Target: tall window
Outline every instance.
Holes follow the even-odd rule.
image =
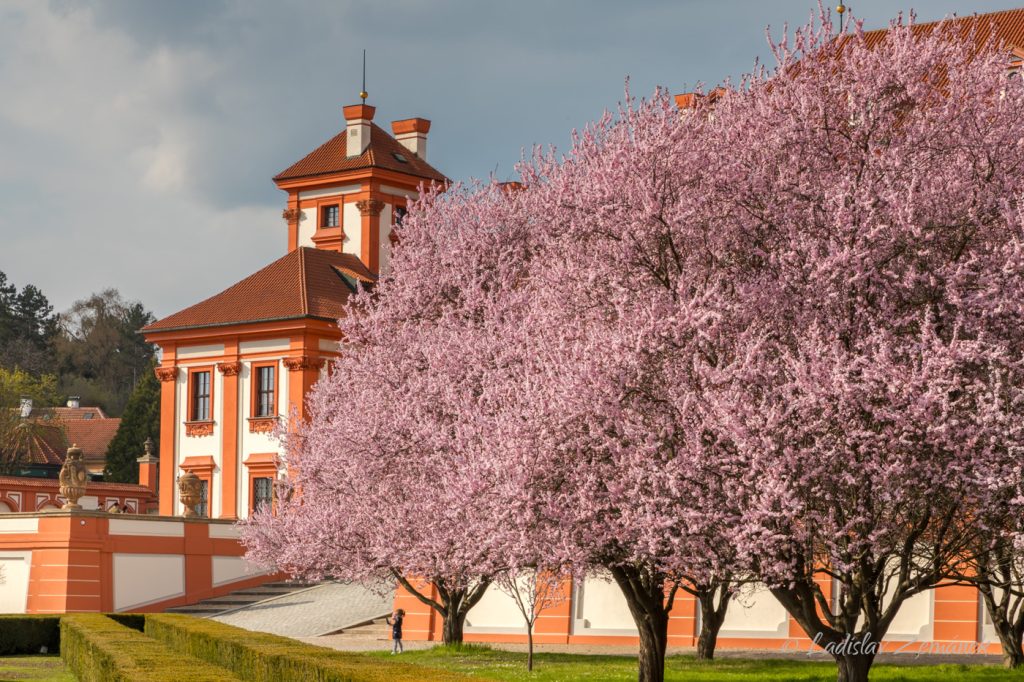
[[[321,206],[321,227],[339,227],[339,204]]]
[[[196,508],[197,512],[200,517],[208,517],[208,507],[209,485],[209,481],[204,479],[201,482],[201,488],[200,501]]]
[[[252,508],[254,512],[266,507],[271,509],[272,505],[273,478],[267,477],[258,477],[253,479],[253,499]]]
[[[394,223],[396,227],[401,227],[405,218],[407,214],[407,208],[400,206],[396,206],[393,213],[394,219]]]
[[[190,417],[191,421],[209,421],[211,412],[211,372],[207,370],[192,373],[191,378],[191,413]]]
[[[255,384],[256,390],[254,410],[254,417],[270,417],[275,415],[275,366],[269,365],[256,367],[256,379]]]

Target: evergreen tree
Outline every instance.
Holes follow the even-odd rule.
[[[138,481],[138,467],[136,459],[143,454],[143,444],[148,437],[154,440],[154,452],[159,452],[159,426],[160,386],[151,367],[148,371],[144,371],[126,405],[118,431],[108,447],[104,475],[106,481],[115,482],[133,483]]]
[[[57,330],[57,319],[48,300],[38,288],[30,284],[23,287],[20,293],[14,283],[9,283],[5,274],[0,271],[0,365],[10,368],[20,368],[38,376],[53,370],[53,343]]]

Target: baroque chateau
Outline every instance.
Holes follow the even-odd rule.
[[[8,577],[0,611],[30,612],[99,611],[160,611],[281,578],[261,573],[245,561],[232,523],[273,502],[274,480],[287,475],[275,431],[306,416],[305,397],[339,354],[340,333],[336,324],[350,297],[388,272],[391,249],[399,240],[407,204],[429,185],[446,186],[448,178],[428,162],[429,119],[409,118],[392,121],[388,130],[375,122],[375,108],[364,103],[343,107],[344,126],[338,133],[273,178],[284,194],[284,255],[220,293],[144,327],[145,338],[162,350],[156,373],[161,385],[160,453],[140,459],[140,484],[105,493],[138,513],[111,517],[102,511],[6,513],[15,503],[0,508],[0,564]],[[999,652],[999,644],[974,587],[950,585],[917,595],[905,603],[889,632],[886,649],[947,643],[970,645],[965,651]],[[598,576],[564,586],[565,600],[539,615],[535,640],[550,643],[633,644],[638,640],[633,620],[616,585]],[[718,641],[724,647],[813,648],[798,625],[766,590],[749,590],[730,607]],[[493,588],[469,613],[465,634],[468,641],[524,641],[522,618],[511,599]],[[396,590],[394,605],[407,610],[406,639],[440,639],[440,621],[432,611],[403,590]],[[669,622],[669,645],[694,646],[700,629],[697,604],[689,595],[678,595]],[[1024,9],[987,15],[1012,49],[1007,68],[1017,68],[1024,53]],[[199,480],[198,518],[188,517],[177,481],[186,473]],[[676,103],[684,109],[694,96],[679,95]],[[46,508],[57,507],[55,492],[45,499]],[[159,508],[156,516],[140,513],[149,505]]]
[[[373,122],[375,108],[367,104],[344,107],[345,129],[275,177],[275,184],[287,194],[287,253],[283,257],[209,299],[157,321],[143,329],[146,339],[162,348],[162,362],[156,371],[161,384],[160,514],[173,515],[183,511],[174,480],[182,472],[193,472],[202,482],[204,516],[225,519],[245,518],[257,505],[271,502],[272,480],[279,474],[278,445],[272,433],[282,418],[304,418],[304,396],[326,370],[329,361],[337,355],[340,336],[336,323],[357,286],[372,287],[378,276],[387,272],[389,254],[408,201],[426,184],[448,182],[425,158],[430,121],[415,117],[391,122],[392,135]]]

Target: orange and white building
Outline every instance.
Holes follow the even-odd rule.
[[[425,160],[430,122],[417,117],[392,122],[390,134],[373,122],[375,108],[364,104],[344,107],[344,129],[273,179],[287,195],[285,255],[220,293],[144,328],[147,340],[161,347],[161,431],[159,461],[141,461],[140,479],[159,489],[159,518],[109,519],[98,513],[6,514],[0,507],[0,561],[20,586],[15,601],[31,610],[95,610],[154,609],[193,601],[259,579],[245,564],[231,522],[248,516],[261,504],[270,504],[274,480],[282,474],[276,430],[305,417],[305,397],[338,352],[340,333],[335,323],[358,286],[371,286],[388,269],[390,249],[407,204],[427,184],[448,181]],[[951,585],[909,599],[893,624],[885,648],[912,652],[998,652],[999,646],[974,588]],[[636,631],[622,595],[613,583],[596,576],[564,585],[564,599],[537,619],[537,642],[628,645],[637,642]],[[721,647],[811,649],[800,628],[767,590],[744,593],[731,606],[718,640]],[[468,641],[524,641],[522,618],[510,599],[493,587],[468,615],[465,633]],[[439,640],[441,624],[435,613],[401,589],[394,604],[407,610],[406,638]],[[669,645],[694,646],[700,628],[695,600],[679,594],[669,622]],[[204,482],[203,519],[170,519],[183,513],[175,481],[188,470]],[[1024,45],[1024,9],[988,15],[1011,45]],[[131,575],[165,575],[171,590]]]
[[[325,371],[326,362],[337,355],[340,335],[336,323],[357,286],[371,287],[380,273],[387,272],[391,244],[408,202],[423,186],[448,180],[425,161],[430,121],[418,117],[391,122],[391,135],[373,122],[375,107],[363,104],[344,107],[345,128],[273,179],[288,196],[283,216],[287,224],[286,255],[215,296],[143,328],[147,340],[160,346],[163,358],[156,372],[161,384],[160,514],[173,515],[183,511],[174,481],[187,470],[201,478],[204,490],[203,515],[219,519],[246,518],[258,505],[270,503],[272,486],[280,465],[274,431],[288,420],[305,418],[304,396]]]

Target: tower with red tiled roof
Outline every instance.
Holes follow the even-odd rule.
[[[371,272],[378,273],[387,269],[393,227],[400,222],[408,200],[416,196],[423,185],[444,184],[448,180],[426,161],[427,138],[431,123],[422,117],[392,121],[393,137],[373,122],[375,108],[365,104],[344,107],[345,129],[277,175],[274,180],[278,187],[288,193],[287,207],[283,214],[288,224],[288,251],[305,246],[347,253],[358,257]]]
[[[175,482],[186,470],[199,476],[204,490],[201,511],[213,518],[244,518],[261,504],[269,504],[281,464],[274,429],[292,419],[305,417],[305,397],[338,352],[340,333],[335,322],[358,287],[371,287],[380,273],[386,272],[395,231],[408,204],[426,185],[444,185],[448,180],[425,160],[430,121],[418,117],[392,122],[392,135],[373,123],[374,107],[363,104],[344,107],[345,128],[273,178],[278,187],[286,192],[287,254],[210,298],[161,319],[142,329],[148,341],[161,346],[161,363],[156,372],[161,382],[161,429],[159,463],[159,513],[173,516],[183,511]]]

